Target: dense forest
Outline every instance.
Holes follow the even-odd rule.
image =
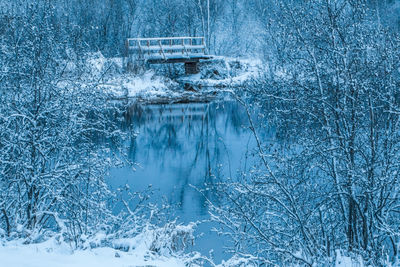
[[[115,238],[125,238],[167,220],[155,206],[147,203],[150,196],[124,187],[112,192],[106,181],[109,169],[126,165],[133,167],[122,144],[131,133],[121,126],[126,110],[126,102],[111,101],[112,97],[99,86],[107,72],[93,73],[90,59],[92,54],[99,52],[107,58],[125,57],[127,37],[205,36],[208,54],[241,58],[250,57],[260,59],[259,76],[232,90],[232,97],[245,108],[249,123],[256,145],[253,155],[257,161],[249,172],[238,172],[236,179],[211,184],[201,193],[207,196],[207,190],[212,190],[218,197],[218,202],[206,197],[212,221],[219,223],[218,233],[228,237],[232,244],[229,250],[236,257],[246,258],[254,266],[309,266],[334,265],[336,257],[341,253],[362,261],[365,266],[398,266],[400,259],[400,1],[394,0],[77,0],[0,0],[0,240],[23,239],[25,244],[42,242],[56,233],[76,248],[87,248],[90,239],[100,232],[107,234],[103,245]],[[166,246],[175,253],[182,242],[188,242],[188,233],[171,230],[175,222],[166,222],[166,233],[173,233],[175,237],[165,238],[170,244],[155,242],[157,254]],[[189,266],[213,264],[206,256],[185,263]],[[266,130],[274,126],[277,145],[265,137]],[[117,215],[114,209],[116,201],[122,205]],[[110,144],[120,149],[116,152],[110,150]]]
[[[55,35],[68,37],[69,46],[78,47],[83,46],[91,51],[99,50],[107,56],[115,56],[124,54],[124,40],[129,37],[202,36],[206,37],[210,53],[237,56],[249,55],[271,53],[271,39],[269,27],[273,21],[279,22],[275,9],[282,4],[264,0],[230,0],[226,1],[218,0],[173,0],[169,1],[157,0],[103,0],[41,1],[14,0],[12,1],[2,1],[1,10],[3,22],[2,27],[6,26],[12,19],[25,18],[26,23],[35,16],[40,19],[45,15],[49,16],[49,26],[53,27]],[[398,32],[399,28],[399,3],[395,0],[368,0],[362,1],[370,11],[369,15],[374,22],[391,28]],[[303,1],[288,1],[292,4],[301,5]]]

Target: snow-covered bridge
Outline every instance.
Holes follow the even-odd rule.
[[[128,38],[126,42],[127,55],[129,59],[128,62],[136,61],[143,62],[150,64],[179,63],[185,63],[185,70],[187,74],[193,74],[198,72],[198,68],[197,63],[202,59],[208,59],[213,58],[206,53],[207,49],[205,44],[204,37],[165,37],[161,38]]]

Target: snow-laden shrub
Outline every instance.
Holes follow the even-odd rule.
[[[229,64],[227,64],[226,59],[223,57],[218,57],[211,60],[202,61],[199,63],[199,67],[202,79],[212,79],[219,80],[228,78],[230,74],[229,71]]]
[[[257,258],[253,256],[249,255],[234,255],[234,256],[226,261],[222,261],[222,263],[217,266],[219,267],[254,267],[259,266],[259,263]]]
[[[165,256],[167,257],[184,253],[187,248],[194,245],[194,232],[196,225],[195,223],[190,223],[186,225],[176,223],[176,221],[168,222],[163,226],[159,226],[149,223],[144,226],[142,225],[133,225],[131,229],[126,231],[122,238],[114,233],[98,232],[94,235],[86,239],[86,243],[82,248],[112,247],[115,249],[127,252],[138,250],[142,251],[146,251],[154,255]]]
[[[247,72],[249,72],[251,68],[254,68],[254,64],[260,65],[260,62],[256,62],[251,60],[241,60],[233,58],[221,57],[216,57],[210,60],[200,61],[199,66],[200,71],[202,79],[206,79],[221,80],[229,78],[233,78],[242,75]]]
[[[194,244],[194,235],[193,235],[196,224],[192,223],[185,225],[178,224],[174,221],[168,223],[164,226],[155,230],[151,231],[152,239],[151,244],[149,250],[162,255],[169,255],[175,253],[184,251],[187,247]]]
[[[124,65],[123,58],[108,58],[104,57],[102,53],[100,51],[93,53],[88,53],[85,57],[85,65],[87,74],[93,77],[102,78],[108,77],[110,76],[122,74],[124,70]]]

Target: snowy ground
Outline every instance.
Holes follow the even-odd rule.
[[[190,262],[194,267],[199,265],[192,264],[201,256],[197,253],[186,253],[185,248],[194,240],[193,233],[195,224],[182,225],[171,222],[162,227],[146,226],[142,232],[131,237],[118,238],[100,233],[90,238],[88,238],[80,245],[81,249],[74,249],[70,243],[64,242],[58,233],[44,242],[32,244],[24,244],[24,240],[4,241],[0,241],[0,266],[15,267],[65,267],[69,266],[80,267],[103,267],[157,266],[161,267],[180,266],[186,266]]]
[[[38,244],[24,245],[17,241],[7,243],[0,246],[0,266],[15,267],[112,267],[137,267],[141,266],[152,267],[171,267],[202,266],[201,263],[194,263],[193,258],[187,257],[188,258],[173,256],[161,256],[150,252],[142,246],[132,251],[125,252],[108,247],[104,247],[84,250],[73,250],[67,245],[60,245],[53,239],[46,242]],[[210,266],[221,267],[233,267],[258,266],[252,260],[251,256],[247,257],[234,257],[227,261],[217,265],[211,263]],[[361,267],[365,266],[361,258],[355,260],[349,257],[344,256],[337,252],[337,257],[333,265],[337,267]],[[201,256],[197,254],[197,258]]]
[[[100,248],[84,250],[72,250],[66,246],[51,245],[47,243],[42,244],[27,245],[15,244],[9,244],[0,247],[0,265],[11,267],[72,267],[108,267],[112,266],[119,267],[144,266],[157,266],[161,267],[180,266],[185,266],[185,263],[179,259],[171,257],[154,257],[150,254],[144,254],[141,252],[124,252],[118,251],[112,248]]]
[[[100,233],[90,238],[86,238],[84,242],[80,245],[81,249],[74,249],[68,242],[63,242],[60,234],[57,234],[43,242],[32,244],[24,244],[24,240],[5,241],[4,239],[0,239],[0,266],[15,267],[108,267],[135,267],[139,266],[170,267],[185,267],[189,266],[194,267],[207,266],[222,267],[257,266],[254,262],[255,259],[251,256],[234,256],[229,260],[218,264],[196,252],[190,252],[191,247],[195,241],[194,230],[197,224],[192,222],[184,226],[173,221],[168,223],[162,227],[151,225],[144,227],[140,233],[131,237],[117,238],[113,235],[107,235]]]

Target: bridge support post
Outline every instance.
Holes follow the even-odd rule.
[[[198,63],[197,61],[193,61],[191,62],[185,62],[184,64],[185,70],[185,74],[195,74],[199,73]]]

